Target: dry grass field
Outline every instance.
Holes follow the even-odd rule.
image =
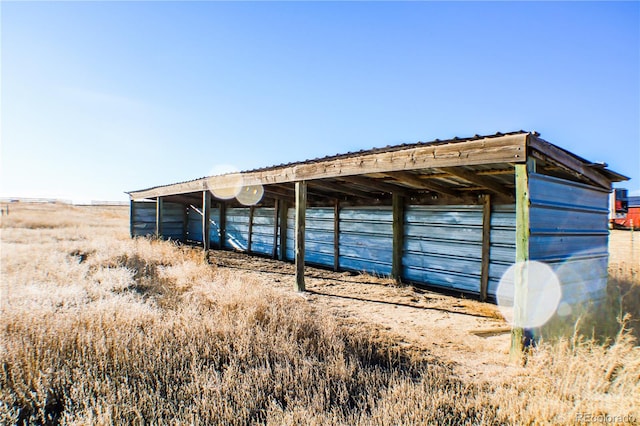
[[[291,264],[215,251],[206,260],[200,250],[163,241],[128,238],[128,208],[15,204],[2,220],[1,268],[0,424],[135,424],[275,424],[415,425],[422,424],[640,424],[640,351],[634,332],[640,329],[640,233],[612,232],[609,297],[608,306],[585,309],[570,326],[566,337],[551,336],[530,351],[525,367],[508,363],[508,333],[494,306],[401,286],[380,278],[309,269],[307,295],[294,294]]]

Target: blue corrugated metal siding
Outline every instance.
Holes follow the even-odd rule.
[[[224,247],[227,248],[239,251],[246,251],[248,247],[249,219],[249,208],[228,208],[226,211],[226,239]]]
[[[210,243],[212,246],[219,247],[220,243],[220,236],[221,232],[220,227],[220,208],[216,207],[217,208],[210,208],[210,229],[209,233]],[[199,232],[202,233],[202,231]]]
[[[472,292],[479,292],[481,253],[482,215],[481,206],[409,206],[405,212],[405,233],[403,257],[403,276],[406,280]],[[390,207],[357,207],[340,210],[340,269],[362,271],[384,276],[390,275],[392,266],[392,211]],[[515,206],[493,206],[491,228],[491,248],[489,294],[493,295],[501,276],[515,259]],[[330,267],[334,266],[334,210],[330,208],[308,208],[306,216],[306,239],[305,262]],[[252,229],[252,252],[269,255],[273,253],[274,208],[255,208]],[[231,208],[226,211],[226,248],[247,251],[250,208]],[[156,204],[152,202],[134,202],[134,235],[151,235],[155,233]],[[184,205],[164,202],[163,233],[165,238],[182,239],[184,211]],[[187,241],[202,242],[202,209],[189,205],[187,213]],[[289,208],[287,214],[287,260],[294,260],[295,208]],[[219,220],[220,208],[211,208],[210,244],[218,247],[220,238]],[[581,240],[574,235],[571,244],[579,244]],[[558,249],[548,248],[547,254]],[[541,237],[533,234],[532,239]]]
[[[340,227],[339,250],[339,261],[341,269],[367,272],[378,275],[385,276],[391,275],[392,263],[393,229],[392,219],[393,219],[391,207],[377,207],[373,208],[361,207],[359,208],[345,208],[340,210],[339,221]]]
[[[563,302],[572,303],[604,297],[607,282],[608,238],[607,222],[608,218],[608,192],[582,184],[537,174],[531,174],[529,182],[530,204],[530,259],[547,262],[556,272],[562,284]]]
[[[316,264],[328,266],[332,266],[334,262],[334,258],[333,254],[334,250],[333,237],[334,215],[334,210],[325,208],[315,208],[307,211],[306,219],[305,238],[305,261]]]
[[[333,242],[334,210],[327,208],[308,208],[306,211],[305,224],[305,261],[314,264],[326,266],[333,266],[334,260],[333,253],[334,247]],[[287,212],[287,247],[286,258],[290,260],[294,260],[295,240],[295,208],[289,208]]]
[[[155,234],[156,228],[156,202],[132,201],[133,205],[133,217],[129,219],[132,221],[132,231],[134,237],[139,236],[150,236]]]
[[[482,254],[482,206],[411,206],[405,209],[405,232],[403,256],[403,277],[408,280],[472,292],[479,292]]]
[[[515,212],[515,205],[493,205],[491,214],[490,259],[488,291],[488,295],[495,297],[498,284],[501,278],[508,268],[515,263],[515,229],[516,225]]]
[[[293,261],[295,257],[295,208],[287,208],[287,222],[286,249],[285,258],[288,260]],[[310,210],[312,209],[307,209],[307,214]]]
[[[339,218],[340,224],[339,257],[340,269],[347,270],[362,271],[385,276],[391,274],[392,238],[392,213],[390,207],[382,207],[370,208],[361,207],[341,209]],[[329,208],[308,208],[306,212],[305,247],[305,261],[330,267],[334,265],[334,254],[333,249],[334,239],[334,210]],[[294,259],[295,241],[295,209],[289,208],[287,218],[287,248],[286,257],[289,261]]]
[[[405,212],[405,243],[403,259],[404,278],[415,282],[435,285],[472,292],[479,293],[482,246],[482,206],[409,206]],[[340,212],[340,270],[364,271],[385,276],[391,274],[392,260],[392,210],[388,207],[362,208],[344,208]],[[493,206],[491,228],[491,246],[489,294],[495,296],[495,289],[503,273],[515,261],[515,205]],[[333,267],[333,208],[308,208],[306,216],[306,235],[305,262]],[[286,259],[293,260],[295,247],[295,209],[289,208],[287,218],[287,246]]]
[[[187,240],[189,241],[202,243],[203,240],[202,235],[202,210],[193,206],[190,206],[188,210]]]
[[[167,239],[182,241],[185,241],[184,228],[185,213],[183,204],[176,203],[164,202],[162,211],[162,238]]]
[[[203,243],[202,234],[202,210],[191,205],[188,210],[188,217],[187,240],[193,242]],[[220,239],[220,233],[219,222],[220,208],[210,208],[210,244],[218,247]]]
[[[275,208],[255,208],[254,212],[252,230],[252,240],[251,251],[257,253],[269,255],[273,254],[274,234],[274,220]]]

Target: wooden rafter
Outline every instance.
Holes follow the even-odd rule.
[[[319,188],[322,190],[326,190],[332,193],[341,193],[361,198],[375,198],[375,195],[369,192],[357,190],[358,189],[349,188],[343,185],[336,184],[325,181],[308,181],[308,188]]]
[[[289,201],[294,201],[295,192],[295,188],[290,188],[286,186],[280,186],[269,185],[264,187],[265,193],[269,193]],[[320,191],[316,188],[315,190],[311,190],[307,189],[307,194],[311,196],[327,199],[332,199],[335,197],[331,193],[323,192],[321,189]]]
[[[164,201],[171,202],[175,202],[184,204],[189,205],[200,206],[202,202],[202,197],[201,193],[194,193],[196,194],[173,195],[167,196]]]
[[[265,194],[266,195],[272,198],[276,199],[280,199],[292,202],[294,201],[294,197],[293,194],[289,193],[289,191],[283,190],[270,186],[264,188]]]
[[[432,182],[428,182],[420,178],[416,175],[412,173],[408,172],[395,172],[386,174],[389,177],[397,181],[417,188],[447,195],[454,197],[458,197],[460,194],[455,190],[448,188],[442,186]]]
[[[581,180],[585,178],[589,181],[608,190],[611,188],[611,182],[599,172],[567,152],[535,136],[530,136],[529,145],[533,152],[534,157],[538,157],[546,162],[560,166],[573,175]]]
[[[373,178],[361,176],[350,176],[346,177],[342,177],[341,180],[365,187],[369,189],[381,192],[388,193],[402,193],[406,192],[406,188],[401,186],[392,184],[385,182],[380,179]]]
[[[509,196],[513,196],[512,191],[492,178],[484,176],[480,176],[476,173],[462,168],[441,168],[441,170],[451,175],[462,179],[471,183],[487,189],[495,193]]]

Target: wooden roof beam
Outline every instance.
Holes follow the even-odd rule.
[[[513,196],[513,192],[501,184],[490,178],[484,176],[480,176],[476,173],[470,171],[463,168],[441,168],[439,169],[453,176],[460,178],[473,184],[478,185],[489,190],[490,191],[500,195]]]
[[[421,179],[414,174],[409,172],[394,172],[392,173],[385,173],[385,175],[404,184],[438,193],[448,195],[454,197],[459,198],[460,196],[459,192],[455,190],[441,186],[432,182],[427,182]]]
[[[604,176],[599,172],[564,150],[553,145],[535,136],[529,136],[528,146],[534,150],[533,154],[537,153],[542,155],[542,159],[561,166],[566,169],[572,174],[578,178],[585,178],[591,182],[596,184],[604,189],[611,190],[611,181]]]
[[[340,178],[341,180],[382,192],[389,193],[396,193],[400,194],[408,192],[406,188],[398,185],[390,184],[379,179],[366,177],[362,176],[349,176]]]
[[[274,194],[278,194],[285,197],[289,197],[293,198],[294,196],[294,188],[289,188],[284,186],[268,185],[264,186],[264,190]]]
[[[369,151],[359,155],[353,153],[324,160],[320,159],[261,170],[248,171],[241,174],[244,185],[292,183],[298,181],[334,178],[375,173],[386,173],[444,167],[521,162],[526,160],[525,150],[528,133],[507,135],[439,144],[412,145],[406,148],[386,151]],[[238,173],[220,176],[203,178],[192,181],[160,186],[129,192],[131,199],[150,198],[166,195],[200,191],[204,189],[229,188],[238,180]]]
[[[202,202],[202,193],[198,193],[196,197],[190,197],[191,194],[177,195],[171,195],[164,197],[166,202],[174,202],[189,205],[199,206]]]
[[[290,188],[286,186],[278,185],[279,186],[269,185],[264,186],[265,191],[275,195],[277,199],[279,197],[288,201],[295,201],[295,187]],[[335,198],[335,195],[320,191],[307,189],[307,195],[313,196],[325,199],[331,199]]]
[[[265,187],[264,190],[266,195],[274,199],[280,199],[292,202],[294,201],[294,196],[283,191],[279,191],[275,190],[271,187]]]
[[[350,188],[346,188],[345,186],[334,184],[324,181],[319,181],[315,180],[313,181],[308,181],[308,186],[313,188],[314,187],[333,192],[337,192],[361,198],[376,198],[374,194],[368,192]]]

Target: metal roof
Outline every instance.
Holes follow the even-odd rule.
[[[416,193],[425,192],[452,196],[471,191],[489,191],[506,195],[513,189],[513,164],[526,162],[528,158],[535,158],[546,173],[597,185],[609,190],[611,183],[629,179],[609,169],[606,164],[593,163],[540,138],[538,132],[520,131],[489,135],[411,143],[357,151],[215,176],[202,177],[197,179],[128,192],[132,199],[154,198],[160,196],[176,196],[211,190],[228,186],[239,176],[244,185],[262,185],[269,188],[271,198],[287,197],[286,191],[293,190],[287,184],[302,180],[313,182],[320,197],[330,197],[332,193],[365,197],[367,193],[374,197],[397,190]]]

